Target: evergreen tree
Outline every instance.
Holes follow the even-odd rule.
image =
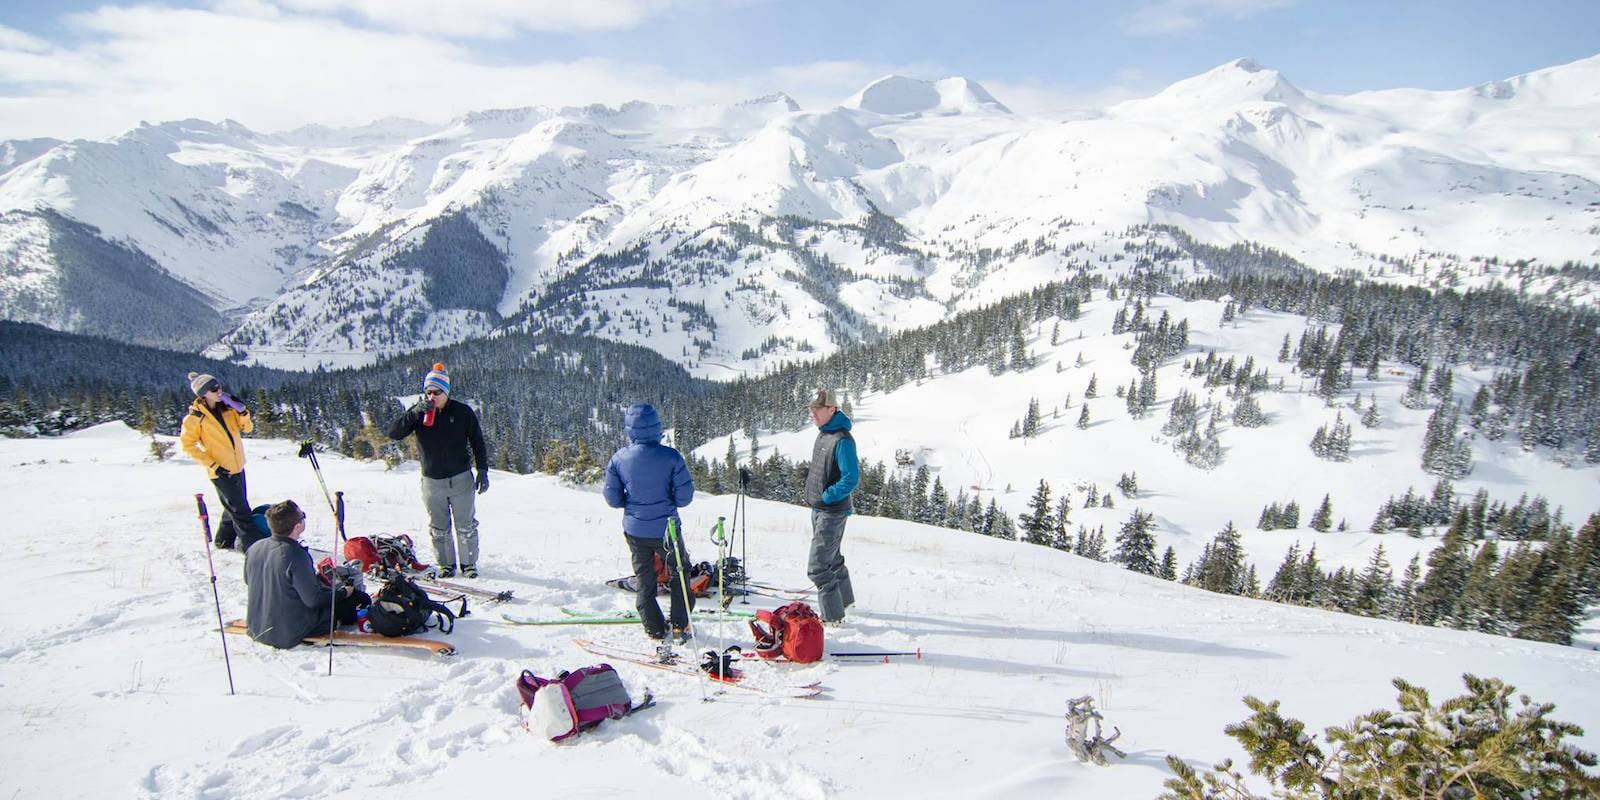
[[[1418,594],[1421,581],[1421,560],[1419,554],[1413,556],[1403,574],[1402,579],[1394,592],[1392,616],[1396,619],[1415,624],[1421,621],[1419,613]]]
[[[1025,438],[1032,438],[1037,436],[1040,431],[1041,417],[1039,405],[1037,398],[1031,398],[1021,425],[1021,435]]]
[[[1258,520],[1258,530],[1271,531],[1283,527],[1278,523],[1282,513],[1282,510],[1278,503],[1274,502],[1264,507]]]
[[[1425,624],[1434,624],[1450,615],[1466,587],[1466,581],[1469,567],[1465,552],[1465,542],[1460,532],[1453,527],[1443,539],[1442,544],[1431,553],[1427,561],[1427,572],[1418,591],[1418,617]]]
[[[1176,581],[1178,576],[1176,562],[1176,556],[1173,547],[1168,546],[1165,550],[1161,559],[1157,574],[1160,577],[1169,581]]]
[[[1363,414],[1360,420],[1363,427],[1370,429],[1376,429],[1381,423],[1381,418],[1375,394],[1371,404]]]
[[[1326,494],[1309,522],[1309,527],[1314,530],[1325,533],[1332,528],[1332,512],[1330,495]]]
[[[1102,562],[1106,560],[1105,549],[1105,540],[1103,527],[1092,531],[1081,525],[1078,530],[1077,539],[1073,549],[1077,555],[1089,559]]]
[[[1383,545],[1379,544],[1369,559],[1368,563],[1359,580],[1356,593],[1355,613],[1372,617],[1384,616],[1390,609],[1390,596],[1393,592],[1392,571],[1386,557]]]
[[[947,527],[951,524],[950,503],[947,491],[943,486],[940,478],[935,477],[927,504],[927,512],[921,521],[938,526]]]
[[[1299,587],[1300,569],[1299,570],[1300,552],[1298,541],[1288,549],[1283,560],[1266,587],[1265,597],[1276,602],[1290,603],[1301,594]]]
[[[1132,473],[1125,473],[1120,476],[1117,486],[1124,496],[1132,498],[1138,494],[1138,485],[1136,472]]]
[[[1097,375],[1092,374],[1085,391],[1085,399],[1093,399],[1098,397],[1098,392]]]
[[[1279,527],[1286,529],[1296,529],[1300,527],[1300,508],[1297,502],[1290,500],[1283,508],[1278,519]]]
[[[1209,591],[1226,594],[1244,594],[1247,587],[1245,559],[1240,535],[1230,520],[1209,545],[1201,566],[1197,568],[1195,578],[1199,586]]]
[[[1498,609],[1496,605],[1497,591],[1495,576],[1498,559],[1497,548],[1494,540],[1484,542],[1473,559],[1465,581],[1462,596],[1451,612],[1448,622],[1453,627],[1493,633],[1497,632]]]
[[[1232,418],[1235,425],[1246,428],[1260,427],[1266,423],[1266,418],[1253,394],[1247,392],[1239,400],[1234,409]]]
[[[1054,521],[1052,515],[1051,492],[1047,482],[1041,479],[1037,488],[1029,503],[1029,511],[1019,516],[1018,522],[1023,535],[1023,541],[1031,544],[1049,546],[1053,535]]]
[[[1081,407],[1080,414],[1076,424],[1077,428],[1081,430],[1088,429],[1090,422],[1090,413],[1086,402]]]
[[[1155,575],[1160,567],[1156,559],[1154,535],[1152,535],[1153,515],[1136,508],[1122,527],[1116,538],[1117,547],[1112,559],[1128,570],[1148,575]]]

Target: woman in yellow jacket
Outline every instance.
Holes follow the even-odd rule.
[[[244,469],[245,457],[241,435],[254,430],[249,412],[242,402],[224,390],[214,376],[190,372],[187,377],[196,397],[182,423],[180,439],[184,451],[203,466],[216,489],[225,514],[215,533],[214,544],[222,549],[236,548],[242,552],[255,542],[268,536],[255,519],[248,501]]]

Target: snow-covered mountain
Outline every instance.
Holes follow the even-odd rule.
[[[1398,89],[1337,97],[1301,90],[1275,71],[1241,59],[1134,101],[1068,120],[1017,115],[972,80],[883,77],[836,108],[806,112],[782,93],[726,106],[529,107],[470,114],[441,126],[391,119],[354,129],[304,128],[276,135],[191,120],[139,128],[109,142],[35,140],[0,143],[0,314],[73,330],[109,327],[66,283],[75,268],[56,220],[74,222],[185,287],[223,317],[202,319],[184,342],[221,333],[212,350],[282,365],[362,363],[382,354],[486,334],[503,327],[579,330],[652,347],[706,375],[723,376],[821,352],[877,332],[919,325],[1084,266],[1105,266],[1130,226],[1170,223],[1211,244],[1259,240],[1323,270],[1356,270],[1377,278],[1448,287],[1503,282],[1566,301],[1592,302],[1600,293],[1587,273],[1559,274],[1562,263],[1600,261],[1600,56],[1449,93]],[[141,322],[128,337],[171,337]]]
[[[544,796],[716,795],[730,797],[1154,797],[1167,777],[1168,754],[1200,768],[1243,753],[1221,729],[1248,716],[1244,694],[1278,701],[1313,734],[1394,702],[1395,676],[1425,687],[1436,703],[1462,693],[1461,673],[1500,678],[1588,732],[1566,742],[1594,752],[1600,695],[1592,689],[1600,652],[1216,595],[1031,545],[861,515],[850,521],[845,546],[858,599],[845,625],[826,632],[830,651],[924,651],[921,661],[753,665],[822,681],[824,694],[811,700],[768,699],[625,662],[613,662],[634,698],[653,692],[657,706],[557,745],[524,732],[514,682],[524,668],[544,677],[604,660],[576,647],[574,636],[647,647],[637,626],[513,626],[504,617],[554,619],[562,608],[608,613],[631,608],[633,598],[602,583],[629,570],[619,519],[594,492],[562,486],[553,476],[497,473],[480,503],[483,585],[515,590],[511,604],[475,604],[449,638],[460,652],[453,660],[354,648],[328,651],[310,646],[282,652],[229,636],[226,665],[192,493],[205,487],[194,463],[150,461],[149,440],[119,424],[54,439],[0,439],[0,487],[17,518],[51,523],[17,526],[10,536],[14,598],[71,596],[72,602],[33,602],[9,616],[0,636],[5,692],[0,728],[19,763],[56,764],[64,753],[93,752],[68,770],[16,769],[6,777],[16,796],[341,798],[384,794],[403,782],[411,796],[509,796],[536,784]],[[427,549],[412,463],[394,471],[328,454],[321,469],[350,502],[349,533],[410,532]],[[291,441],[250,440],[250,485],[257,503],[293,497],[309,512],[306,543],[326,549],[336,537],[316,482]],[[802,587],[810,525],[805,508],[752,500],[748,505],[748,562],[755,577]],[[1127,757],[1104,768],[1076,762],[1063,742],[1065,701],[1091,695]],[[701,533],[733,508],[733,497],[698,493],[683,514],[696,560],[714,558]],[[241,618],[247,597],[237,553],[213,554],[221,616]],[[697,650],[750,641],[745,627],[698,623]],[[771,608],[779,602],[757,597],[735,609]],[[116,535],[107,536],[105,508],[117,508]]]

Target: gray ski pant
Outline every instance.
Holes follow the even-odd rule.
[[[819,612],[823,621],[830,622],[843,619],[846,608],[855,602],[849,573],[841,552],[842,539],[848,514],[820,509],[812,509],[813,536],[808,563],[808,576],[817,587]]]
[[[478,524],[475,518],[475,483],[471,469],[449,478],[437,479],[422,476],[421,481],[422,497],[429,516],[429,526],[438,566],[476,565],[478,558]],[[452,536],[452,517],[454,525],[454,536]]]

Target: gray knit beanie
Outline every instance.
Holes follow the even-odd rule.
[[[193,372],[189,372],[187,376],[192,390],[197,397],[202,395],[218,382],[212,375]]]

